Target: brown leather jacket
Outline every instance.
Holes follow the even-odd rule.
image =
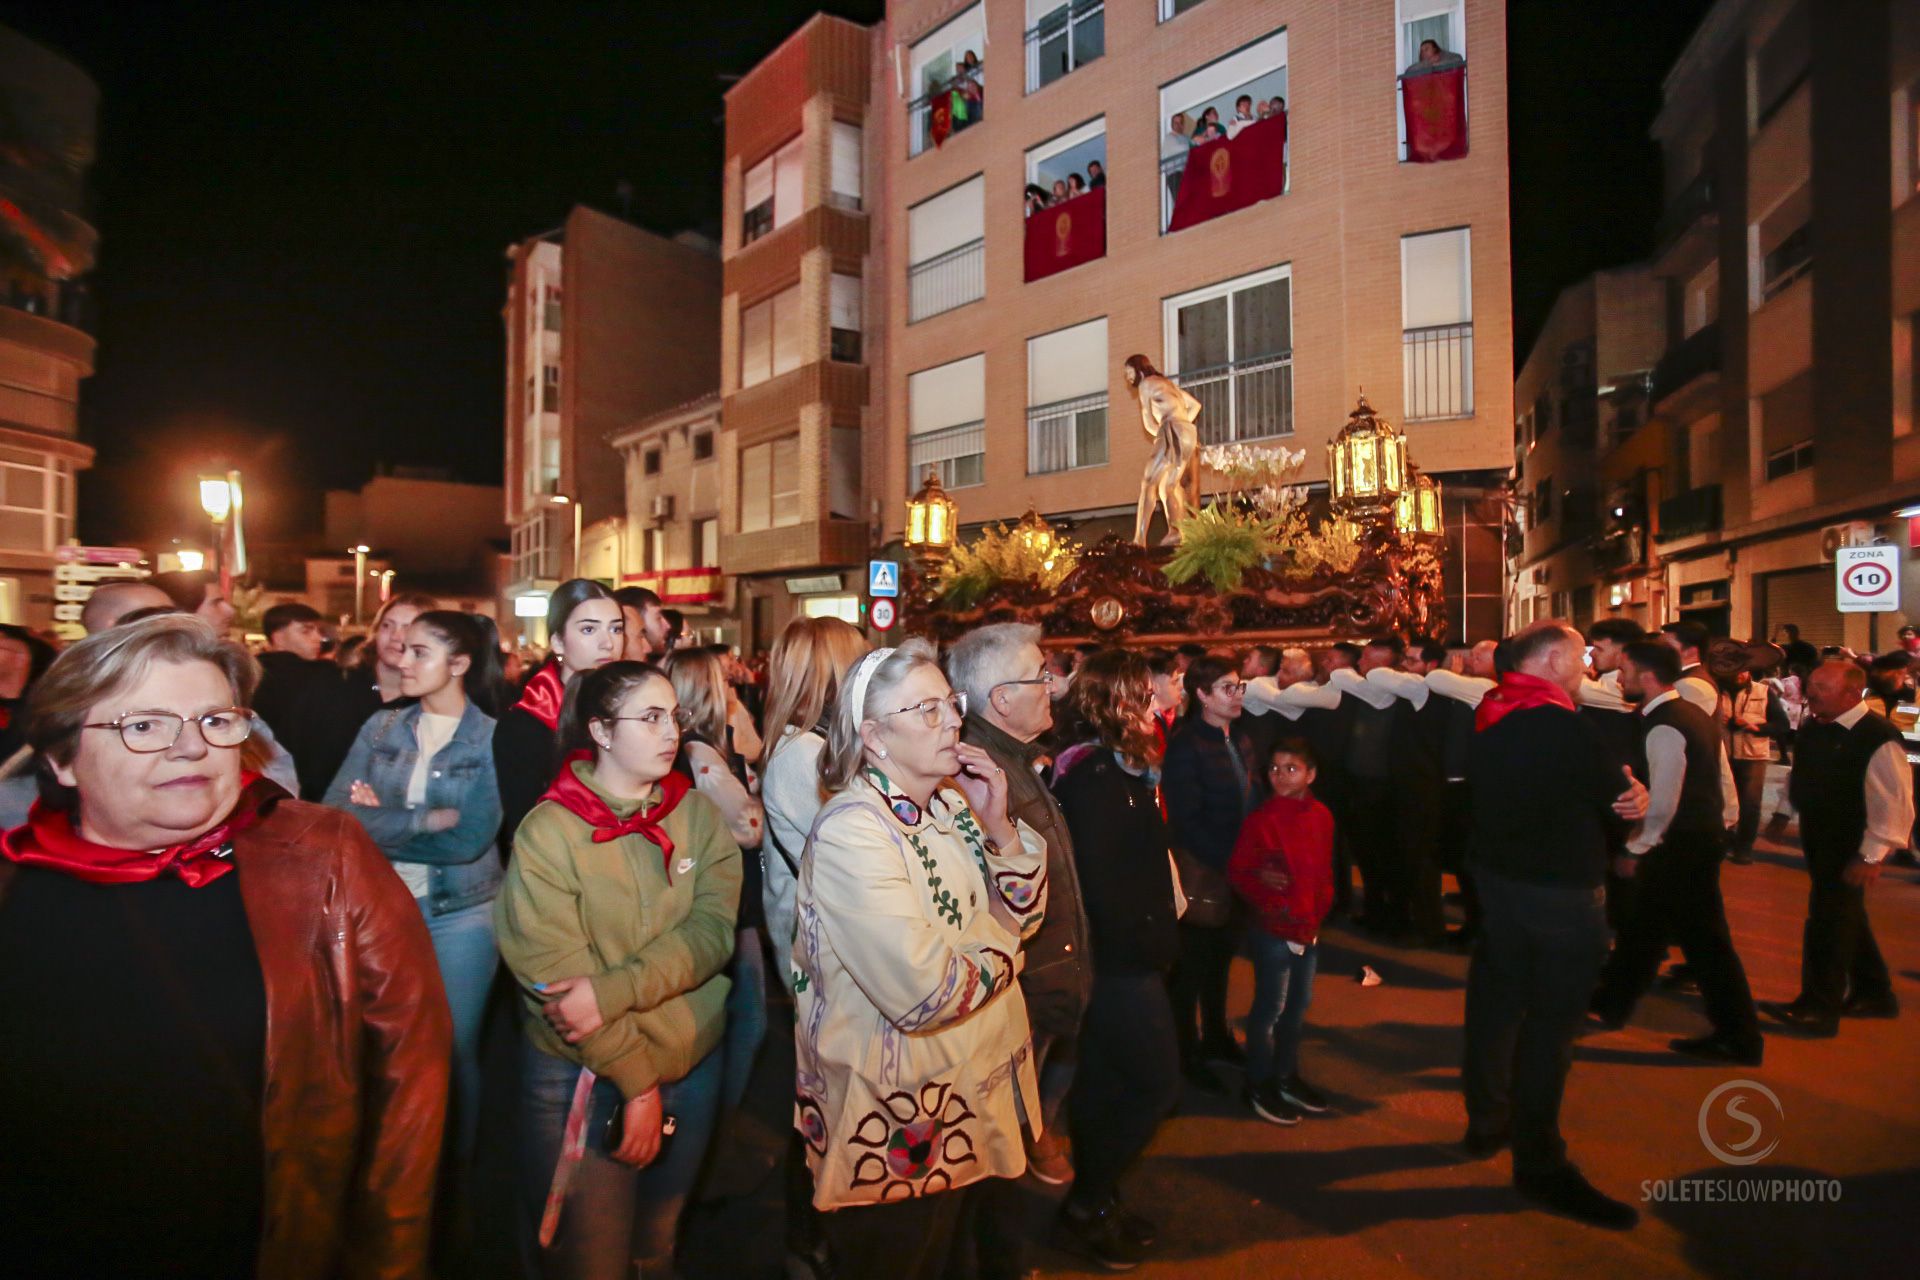
[[[446,1109],[451,1049],[450,1015],[425,921],[389,862],[349,814],[286,799],[235,841],[234,855],[243,900],[260,961],[268,999],[263,1123],[265,1184],[258,1275],[265,1280],[393,1280],[424,1275],[434,1188]],[[16,865],[0,860],[0,897],[10,888]]]

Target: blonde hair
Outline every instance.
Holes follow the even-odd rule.
[[[116,626],[80,640],[62,652],[32,689],[26,713],[25,739],[37,752],[61,764],[69,764],[76,753],[82,729],[94,707],[110,696],[141,681],[155,662],[183,663],[204,662],[216,667],[229,681],[236,705],[247,706],[258,682],[259,667],[243,648],[220,637],[208,623],[191,614],[167,613]]]
[[[865,746],[860,734],[861,725],[878,717],[870,713],[874,707],[882,706],[914,671],[927,667],[940,671],[932,644],[918,637],[905,641],[877,663],[865,685],[860,708],[854,706],[855,683],[850,679],[843,681],[835,700],[826,747],[820,758],[821,785],[829,793],[841,791],[851,784],[864,764]]]
[[[724,750],[728,702],[728,684],[723,663],[710,649],[678,649],[668,656],[665,666],[679,705],[690,712],[689,736]]]
[[[836,617],[798,617],[789,622],[774,643],[768,665],[768,695],[760,763],[764,769],[791,729],[803,733],[815,730],[837,696],[841,684],[854,664],[870,650],[859,629]]]

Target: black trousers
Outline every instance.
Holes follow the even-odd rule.
[[[1404,879],[1397,827],[1397,787],[1391,779],[1353,778],[1348,779],[1347,810],[1347,830],[1353,859],[1360,872],[1364,897],[1363,922],[1369,927],[1386,930],[1404,928],[1408,922],[1406,902],[1401,890]]]
[[[1736,760],[1731,761],[1739,802],[1739,818],[1734,840],[1734,849],[1744,854],[1751,851],[1757,838],[1763,805],[1766,774],[1770,762],[1763,760]]]
[[[1636,893],[1602,973],[1592,1002],[1594,1010],[1609,1019],[1624,1021],[1653,982],[1670,946],[1678,943],[1701,992],[1707,1015],[1717,1031],[1744,1045],[1757,1046],[1760,1038],[1756,1011],[1745,972],[1729,933],[1720,884],[1724,842],[1717,833],[1676,833],[1642,857],[1635,873]]]
[[[1829,1014],[1837,1014],[1848,997],[1878,1000],[1892,993],[1889,971],[1877,945],[1866,908],[1865,889],[1846,884],[1841,873],[1854,858],[1858,848],[1824,849],[1816,833],[1807,846],[1808,867],[1811,879],[1807,920],[1803,930],[1801,993],[1796,1003]],[[1803,832],[1807,820],[1802,814]]]
[[[1456,877],[1464,915],[1464,929],[1469,936],[1477,933],[1481,923],[1481,909],[1466,856],[1472,825],[1471,790],[1465,781],[1448,781],[1443,791],[1440,854],[1440,867]]]
[[[1396,905],[1401,918],[1394,922],[1424,940],[1436,939],[1445,933],[1440,856],[1444,815],[1439,781],[1424,781],[1411,784],[1401,792],[1396,824],[1399,846],[1393,869],[1398,871]]]
[[[1182,1062],[1190,1065],[1199,1062],[1205,1050],[1234,1043],[1225,1012],[1229,973],[1239,933],[1233,925],[1211,927],[1182,924],[1178,926],[1180,950],[1169,984],[1176,1041]],[[1080,1070],[1085,1068],[1086,1055],[1082,1053]]]
[[[880,1204],[845,1208],[822,1215],[821,1220],[838,1275],[849,1277],[885,1277],[889,1280],[941,1280],[947,1273],[969,1200],[979,1195],[987,1183],[981,1181],[957,1190]]]
[[[1475,867],[1475,877],[1483,909],[1482,928],[1469,966],[1466,999],[1466,1039],[1463,1085],[1470,1131],[1486,1135],[1511,1128],[1514,1176],[1549,1175],[1568,1167],[1558,1118],[1575,1037],[1582,1024],[1605,951],[1607,937],[1602,890],[1527,884]]]
[[[1080,1036],[1081,1058],[1067,1102],[1073,1142],[1075,1180],[1068,1201],[1077,1209],[1096,1211],[1116,1194],[1119,1181],[1145,1148],[1179,1097],[1181,1060],[1165,981],[1159,973],[1098,974]]]

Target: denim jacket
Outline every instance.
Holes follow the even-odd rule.
[[[494,720],[469,703],[450,741],[432,759],[424,805],[409,807],[406,795],[418,752],[417,728],[422,706],[416,704],[379,711],[363,725],[323,801],[354,816],[391,860],[431,866],[427,911],[435,917],[493,899],[503,876],[496,844],[501,810],[492,753]],[[424,824],[432,809],[456,809],[460,814],[456,825],[443,831],[429,831]],[[382,802],[377,808],[352,804],[348,796],[355,780],[368,782]]]

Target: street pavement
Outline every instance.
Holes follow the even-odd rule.
[[[1456,1147],[1466,1122],[1459,1091],[1465,956],[1396,949],[1336,927],[1327,931],[1302,1057],[1302,1074],[1334,1099],[1334,1112],[1285,1129],[1258,1122],[1237,1101],[1189,1089],[1125,1188],[1129,1206],[1157,1220],[1161,1240],[1140,1277],[1581,1275],[1634,1277],[1913,1276],[1920,1266],[1920,871],[1891,866],[1870,895],[1870,912],[1905,1011],[1898,1020],[1847,1020],[1835,1041],[1768,1032],[1765,1065],[1751,1070],[1697,1064],[1666,1049],[1669,1038],[1707,1031],[1697,994],[1655,988],[1623,1031],[1591,1033],[1579,1042],[1562,1117],[1571,1155],[1597,1186],[1642,1208],[1642,1223],[1630,1233],[1603,1232],[1534,1209],[1511,1191],[1507,1155],[1472,1163]],[[682,1265],[688,1277],[777,1276],[782,1248],[780,1159],[791,1086],[790,1024],[778,1006],[747,1111],[722,1150],[711,1190],[725,1195],[698,1207],[689,1221]],[[1796,843],[1763,841],[1753,866],[1726,866],[1723,881],[1733,934],[1758,999],[1795,994],[1807,880]],[[1043,1243],[1058,1192],[1027,1179],[1030,1217],[1041,1240],[1030,1261],[1045,1277],[1095,1273],[1093,1266]],[[1742,1113],[1762,1127],[1746,1153],[1777,1147],[1750,1166],[1722,1164],[1701,1139],[1703,1103],[1718,1085],[1743,1078],[1766,1085],[1780,1110],[1745,1088],[1723,1094],[1708,1112],[1707,1133],[1726,1149],[1752,1136]],[[1838,1201],[1767,1203],[1744,1199],[1772,1180],[1811,1185]],[[1251,972],[1236,960],[1230,1011],[1243,1015],[1251,996]],[[1642,1200],[1663,1183],[1693,1200]],[[1362,988],[1354,976],[1369,963],[1385,982]],[[1730,1118],[1724,1104],[1744,1093]]]

